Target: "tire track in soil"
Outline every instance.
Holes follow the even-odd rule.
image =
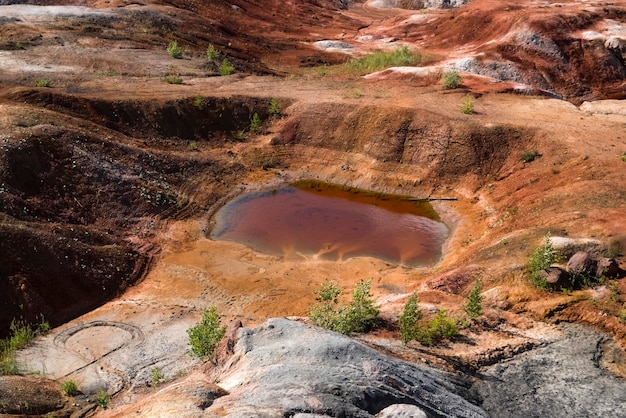
[[[93,365],[99,365],[101,370],[118,377],[122,382],[121,387],[110,395],[115,396],[124,390],[130,388],[131,377],[126,373],[112,366],[104,361],[105,357],[127,347],[137,347],[142,346],[145,342],[145,336],[142,330],[136,326],[125,323],[112,321],[94,321],[79,325],[65,330],[55,336],[53,342],[55,346],[71,352],[85,361],[85,364],[68,373],[60,378],[64,378],[79,372]],[[84,355],[77,350],[68,347],[67,342],[71,337],[85,330],[95,327],[107,327],[118,328],[127,332],[130,334],[130,340],[125,342],[96,358],[90,358]]]

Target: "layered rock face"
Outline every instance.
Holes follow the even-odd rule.
[[[421,416],[436,417],[487,417],[486,412],[467,401],[473,397],[467,389],[468,382],[452,375],[426,367],[404,362],[384,355],[342,335],[285,319],[270,319],[261,326],[252,330],[241,328],[232,359],[224,366],[226,370],[215,370],[220,379],[220,386],[229,391],[228,395],[218,398],[204,413],[227,412],[227,416],[248,417],[304,416],[379,417]]]
[[[605,344],[610,341],[605,335],[586,326],[577,324],[567,324],[562,326],[563,338],[545,346],[519,355],[502,363],[481,370],[482,379],[475,387],[483,398],[482,406],[493,417],[595,417],[613,418],[623,417],[626,410],[626,381],[611,374],[601,367],[604,362],[602,357],[608,357],[606,361],[612,361],[603,348]]]

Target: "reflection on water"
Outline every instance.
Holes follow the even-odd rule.
[[[412,267],[433,264],[441,257],[442,245],[447,235],[447,227],[442,223],[416,214],[408,207],[424,209],[424,202],[414,203],[380,199],[376,203],[371,195],[365,197],[349,191],[338,189],[328,186],[309,191],[292,185],[280,189],[246,194],[226,204],[216,215],[216,226],[211,234],[212,239],[233,241],[247,245],[258,251],[276,255],[286,255],[297,253],[338,260],[359,256],[369,256]],[[405,211],[397,209],[408,204]]]

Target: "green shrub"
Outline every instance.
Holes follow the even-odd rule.
[[[46,78],[40,78],[35,81],[35,86],[38,87],[51,87],[51,83],[50,79]]]
[[[183,84],[183,80],[179,75],[175,74],[167,74],[163,79],[166,83],[171,84]]]
[[[252,132],[256,132],[260,130],[261,126],[261,121],[259,115],[255,112],[250,120],[250,131]]]
[[[209,44],[209,46],[207,48],[206,53],[208,61],[211,62],[215,60],[218,56],[219,55],[219,51],[211,44]]]
[[[166,49],[169,56],[173,58],[178,59],[182,58],[182,48],[178,45],[177,41],[173,40],[168,45]]]
[[[321,289],[317,293],[317,299],[320,303],[313,305],[310,311],[310,317],[313,323],[321,327],[345,334],[350,334],[356,332],[364,332],[368,330],[375,324],[379,311],[378,309],[374,307],[370,292],[371,279],[367,280],[360,280],[356,285],[352,293],[352,301],[347,305],[338,304],[338,298],[341,293],[341,291],[333,280],[323,284]]]
[[[462,83],[462,79],[460,75],[457,70],[453,69],[444,72],[442,76],[443,85],[445,89],[455,89],[461,86]]]
[[[109,396],[107,392],[103,390],[101,390],[97,393],[96,398],[96,404],[103,409],[107,409],[108,407],[109,400]]]
[[[413,292],[408,298],[404,308],[403,312],[399,318],[399,326],[402,338],[402,339],[405,344],[412,340],[416,340],[418,338],[420,331],[420,327],[419,322],[422,317],[422,313],[419,307],[419,302],[417,292]]]
[[[245,130],[238,130],[235,134],[235,139],[240,142],[245,142],[247,139],[247,134]]]
[[[228,59],[224,59],[221,64],[219,68],[219,74],[222,76],[226,76],[231,75],[234,71],[234,67],[230,62]]]
[[[43,316],[40,316],[40,321],[36,327],[23,321],[19,321],[13,320],[10,326],[11,337],[0,341],[0,375],[10,375],[17,374],[18,370],[17,363],[15,357],[15,352],[19,349],[27,346],[36,336],[41,335],[49,331],[50,327],[49,323],[45,320]]]
[[[220,319],[216,306],[212,306],[202,312],[202,319],[199,324],[187,330],[192,355],[205,359],[213,355],[218,344],[225,334],[226,327],[220,325]]]
[[[69,396],[74,396],[79,393],[76,383],[70,380],[69,380],[62,383],[61,382],[60,388],[62,392]]]
[[[155,367],[151,369],[151,378],[152,386],[158,386],[158,385],[164,378],[165,377],[160,367]]]
[[[471,114],[475,113],[474,107],[474,103],[472,98],[470,95],[466,95],[463,100],[460,106],[460,111],[464,114]]]
[[[557,261],[557,253],[553,247],[549,231],[544,238],[544,245],[535,250],[527,264],[527,267],[531,275],[531,281],[534,285],[543,289],[547,289],[547,284],[544,277],[542,275],[542,271],[548,269],[551,265]]]
[[[458,329],[455,320],[447,315],[445,309],[440,309],[437,313],[434,319],[430,320],[427,325],[426,329],[419,334],[417,340],[424,345],[435,345],[447,339],[448,340],[454,338],[458,333]]]
[[[200,94],[198,94],[194,99],[193,103],[195,107],[199,109],[199,110],[203,110],[206,107],[207,103],[207,99],[203,96]]]
[[[338,287],[336,282],[331,280],[323,283],[320,289],[316,293],[316,300],[321,303],[311,306],[310,317],[313,323],[323,328],[330,329],[334,329],[334,324],[337,320],[338,303],[338,299],[342,292],[342,290]]]
[[[481,279],[478,279],[476,282],[474,287],[470,293],[468,297],[468,301],[464,307],[464,310],[467,314],[471,321],[480,316],[482,312],[482,308],[481,303],[484,298],[480,295],[481,289]]]
[[[524,162],[527,163],[531,162],[540,157],[541,157],[541,154],[536,150],[527,150],[522,153],[522,154],[520,159]]]
[[[277,99],[273,97],[270,101],[268,112],[271,117],[280,117],[281,115],[281,110]]]
[[[391,52],[387,52],[379,51],[350,61],[346,64],[349,69],[362,73],[379,71],[389,67],[413,65],[421,61],[422,57],[418,54],[412,53],[406,45]]]

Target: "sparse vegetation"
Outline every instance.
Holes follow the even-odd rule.
[[[108,407],[109,400],[109,396],[107,392],[103,390],[101,390],[97,393],[96,398],[96,404],[103,409],[107,409]]]
[[[621,160],[624,162],[626,162],[626,152],[621,156]]]
[[[318,326],[345,334],[350,334],[356,332],[363,332],[368,330],[374,325],[378,315],[379,310],[373,306],[370,291],[371,279],[367,280],[360,280],[356,285],[352,293],[352,301],[347,305],[340,304],[338,300],[342,292],[334,281],[330,281],[323,284],[321,288],[317,293],[317,299],[319,303],[312,306],[310,312],[310,319]]]
[[[198,148],[197,142],[195,141],[191,141],[188,146],[188,149],[191,151],[196,151]]]
[[[163,79],[166,83],[171,84],[183,84],[183,79],[177,74],[167,74]]]
[[[619,321],[623,324],[626,324],[626,303],[623,308],[619,311],[617,317]]]
[[[543,289],[547,289],[547,284],[544,277],[542,275],[542,271],[548,269],[551,265],[557,261],[557,253],[553,247],[549,231],[544,238],[544,245],[536,249],[533,253],[527,265],[527,267],[531,275],[531,281],[534,285]]]
[[[206,52],[207,58],[209,62],[213,62],[218,56],[219,55],[219,51],[211,44],[208,45]]]
[[[414,291],[409,297],[404,307],[403,312],[399,318],[399,326],[402,338],[402,339],[405,344],[412,340],[417,340],[420,332],[420,327],[419,322],[422,317],[422,313],[419,307],[418,293]]]
[[[60,388],[62,392],[69,396],[74,396],[79,393],[76,383],[73,381],[69,380],[62,383],[61,382]]]
[[[244,131],[246,130],[238,130],[235,134],[235,139],[240,142],[245,142],[247,139],[247,133]]]
[[[224,59],[221,64],[219,68],[219,74],[222,76],[227,76],[233,74],[233,73],[235,69],[228,59]]]
[[[261,120],[258,114],[258,113],[255,112],[250,120],[250,131],[252,132],[256,132],[260,130],[261,128]]]
[[[182,49],[175,40],[171,40],[173,41],[170,41],[166,49],[169,56],[173,58],[178,59],[182,58],[182,53],[183,53]]]
[[[281,116],[281,110],[277,99],[273,97],[270,101],[268,112],[269,112],[270,117],[275,117],[277,118]]]
[[[438,344],[443,341],[452,339],[459,334],[455,319],[448,316],[445,309],[440,309],[432,320],[428,321],[427,326],[422,332],[420,332],[417,339],[421,344],[429,346]]]
[[[455,89],[460,87],[462,83],[462,79],[460,75],[457,70],[454,69],[443,72],[442,79],[443,85],[445,89]]]
[[[199,358],[206,359],[213,355],[218,344],[225,334],[226,327],[221,325],[220,318],[216,306],[212,306],[202,312],[202,319],[199,324],[187,330],[192,355]]]
[[[157,386],[163,381],[165,376],[164,375],[162,369],[159,367],[155,367],[151,369],[151,380],[152,386],[156,387]]]
[[[35,81],[35,86],[38,87],[44,87],[46,88],[51,87],[51,80],[47,78],[40,78]]]
[[[198,94],[194,99],[193,103],[195,107],[201,110],[202,110],[206,107],[207,101],[207,99],[203,96],[200,94]]]
[[[541,157],[541,154],[536,150],[527,150],[522,153],[522,154],[520,159],[524,162],[527,163],[531,162],[535,160],[540,157]]]
[[[346,64],[349,69],[361,73],[366,73],[378,71],[391,67],[413,65],[421,61],[422,57],[418,54],[411,52],[406,45],[391,52],[379,51],[350,61]]]
[[[41,335],[49,331],[50,327],[49,323],[41,315],[39,324],[35,327],[23,321],[12,321],[10,326],[11,336],[4,340],[0,341],[0,375],[8,375],[17,374],[18,370],[17,363],[15,357],[15,352],[19,349],[27,346],[36,336]]]
[[[482,307],[481,305],[483,298],[480,294],[481,293],[482,279],[477,279],[474,287],[468,296],[468,300],[464,307],[464,310],[468,316],[470,320],[474,320],[481,315],[482,311]]]
[[[460,107],[460,111],[464,114],[473,114],[475,113],[474,104],[472,97],[470,95],[466,95],[462,101]]]

